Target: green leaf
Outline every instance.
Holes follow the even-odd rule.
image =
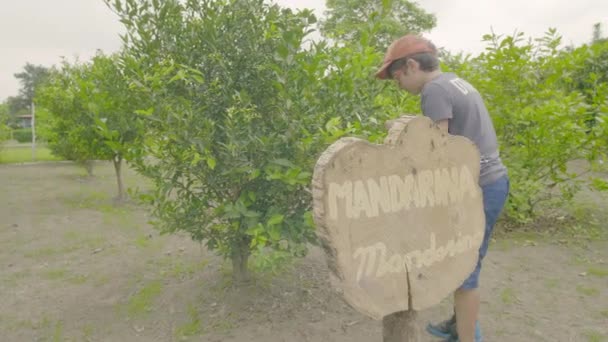
[[[135,113],[141,115],[145,116],[149,116],[153,114],[154,112],[154,108],[152,107],[149,108],[144,110],[142,109],[135,110]]]
[[[180,69],[169,81],[168,83],[170,84],[175,82],[176,81],[180,81],[185,79],[186,78],[186,74],[184,70]]]
[[[392,0],[382,0],[382,6],[384,11],[386,12],[390,11],[390,10],[392,6]]]
[[[279,229],[275,228],[271,228],[268,233],[269,233],[271,240],[275,241],[279,241],[281,238],[281,233]]]
[[[252,236],[256,236],[262,232],[264,231],[264,226],[260,223],[258,223],[258,224],[246,230],[246,234]]]
[[[201,76],[197,74],[192,74],[191,76],[194,80],[200,84],[204,83],[204,78]]]
[[[195,152],[192,159],[191,164],[193,166],[198,164],[198,162],[202,160],[202,156],[197,152]]]
[[[259,213],[255,211],[254,211],[249,210],[245,211],[243,216],[247,217],[248,218],[256,218],[260,217],[260,213]]]
[[[279,56],[284,60],[288,57],[289,53],[287,46],[283,45],[281,45],[277,47],[277,51]]]
[[[216,166],[216,162],[215,158],[208,156],[207,158],[206,156],[206,161],[209,168],[213,170]]]
[[[122,12],[122,1],[119,0],[115,0],[114,3],[114,7],[118,13]]]
[[[259,177],[261,173],[262,172],[258,169],[254,169],[251,173],[249,177],[249,180],[253,180]]]
[[[291,167],[290,168],[295,166],[292,162],[286,159],[276,159],[272,160],[272,163],[278,165],[287,167]]]
[[[269,219],[267,223],[269,226],[276,225],[282,223],[284,219],[284,215],[279,214],[275,214]]]
[[[106,141],[105,144],[114,151],[120,151],[122,147],[120,143],[113,141]]]
[[[599,191],[608,191],[608,181],[604,179],[599,178],[595,178],[592,180],[592,184],[593,188]]]

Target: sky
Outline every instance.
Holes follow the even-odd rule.
[[[99,49],[107,53],[117,51],[121,45],[119,34],[124,31],[115,14],[110,11],[102,0],[0,0],[0,101],[18,93],[19,84],[13,75],[21,71],[26,62],[48,66],[59,64],[62,58],[88,60]],[[511,34],[517,30],[533,37],[541,36],[548,28],[556,28],[563,38],[565,44],[579,45],[590,40],[592,33],[592,25],[597,22],[603,23],[605,35],[608,34],[608,1],[595,0],[418,0],[418,4],[428,11],[435,14],[438,20],[436,28],[425,35],[437,45],[453,52],[461,51],[476,54],[483,51],[482,36],[492,30],[498,34]],[[324,11],[324,0],[274,0],[280,4],[294,8],[312,8],[320,17]]]

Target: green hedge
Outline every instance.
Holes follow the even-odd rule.
[[[11,135],[11,129],[7,126],[1,123],[0,124],[0,144],[9,139],[10,139]]]
[[[32,132],[31,128],[26,128],[24,129],[17,129],[13,131],[13,138],[19,142],[22,143],[32,142]]]

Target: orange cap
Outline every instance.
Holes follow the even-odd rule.
[[[375,76],[380,79],[386,79],[389,77],[388,72],[388,68],[391,64],[393,62],[404,57],[420,53],[437,53],[435,46],[428,40],[419,35],[409,34],[398,39],[391,44],[387,50],[382,67],[376,72]]]

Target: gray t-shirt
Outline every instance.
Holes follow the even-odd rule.
[[[480,186],[494,182],[507,174],[507,169],[503,164],[499,155],[496,133],[490,116],[478,91],[467,82],[459,78],[454,73],[443,73],[425,85],[421,93],[421,105],[423,114],[436,122],[445,119],[449,119],[449,134],[465,136],[477,145],[481,155]]]

